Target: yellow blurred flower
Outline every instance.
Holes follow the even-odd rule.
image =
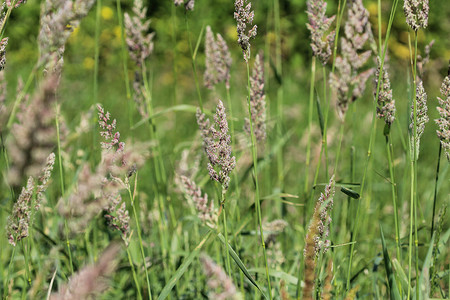
[[[120,26],[115,26],[113,29],[114,36],[117,38],[121,39],[121,34],[122,32]]]
[[[368,4],[367,9],[370,15],[374,15],[374,16],[378,14],[378,8],[376,3],[374,2],[372,2]]]
[[[95,67],[94,66],[95,62],[93,58],[89,57],[86,57],[83,62],[83,65],[84,69],[91,70]]]
[[[69,37],[68,41],[69,43],[76,40],[77,37],[80,29],[80,27],[74,27],[76,28],[71,27],[73,30]]]
[[[228,40],[232,40],[237,41],[237,35],[236,26],[227,26],[226,30],[225,28],[226,35]]]
[[[113,11],[110,7],[106,6],[103,6],[101,10],[101,14],[102,18],[106,20],[110,20],[113,16]]]
[[[402,59],[408,59],[410,55],[409,49],[408,46],[401,44],[394,40],[390,40],[392,41],[389,44],[389,48],[394,55]]]

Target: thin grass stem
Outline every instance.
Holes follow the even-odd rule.
[[[140,252],[142,257],[144,270],[145,271],[147,287],[148,292],[150,300],[152,299],[151,288],[150,283],[149,276],[146,264],[146,257],[144,252],[142,239],[140,225],[139,217],[136,211],[135,205],[135,201],[134,196],[131,191],[130,185],[128,182],[127,187],[127,188],[130,200],[130,203],[133,209],[133,213],[136,225],[136,230],[138,235]],[[136,173],[136,183],[137,181],[137,174],[139,173]],[[128,251],[128,246],[127,249]]]
[[[94,101],[97,102],[98,100],[98,83],[99,65],[100,43],[100,38],[101,22],[101,18],[102,0],[97,0],[96,11],[95,32],[95,41],[94,68],[94,74],[93,85]]]
[[[395,236],[396,244],[396,250],[397,258],[400,262],[402,261],[401,257],[400,240],[398,213],[397,194],[396,187],[394,171],[393,154],[391,151],[392,143],[390,137],[390,132],[386,137],[386,149],[388,157],[388,161],[390,178],[391,191],[394,209]],[[399,282],[399,290],[402,291],[401,286],[401,282]]]
[[[360,193],[361,197],[358,202],[357,205],[355,220],[353,228],[351,234],[351,241],[349,262],[348,267],[347,274],[346,291],[349,291],[350,287],[351,272],[351,268],[353,260],[354,249],[356,242],[357,235],[359,227],[361,202],[363,198],[364,191],[366,178],[375,138],[376,126],[376,101],[373,101],[373,109],[371,130],[369,144],[367,154],[366,163],[364,169],[363,177],[361,183]],[[375,99],[378,99],[380,88],[381,79],[383,72],[384,62],[393,21],[395,17],[396,9],[399,0],[394,0],[392,5],[383,48],[381,58],[380,69],[377,87]]]
[[[324,126],[324,132],[322,138],[322,144],[324,148],[325,162],[325,174],[326,178],[329,178],[328,169],[328,142],[327,135],[328,119],[330,103],[330,97],[327,97],[327,85],[326,74],[326,70],[325,66],[322,66],[323,76],[323,92],[325,105]]]
[[[142,297],[140,285],[138,280],[137,277],[134,265],[130,251],[128,247],[126,247],[127,254],[129,263],[132,271],[132,274],[138,295],[138,299],[142,299]]]
[[[440,142],[439,144],[438,161],[436,170],[435,183],[434,193],[433,206],[432,218],[431,223],[431,227],[430,238],[432,237],[434,230],[435,211],[436,207],[437,199],[437,194],[438,184],[440,165],[441,156],[442,146]]]
[[[58,159],[60,177],[60,181],[61,195],[63,198],[65,195],[65,185],[63,167],[62,163],[61,144],[60,134],[59,121],[60,106],[57,103],[56,108],[56,115],[55,119],[57,136]],[[73,264],[72,255],[69,236],[69,232],[67,220],[68,219],[64,218],[64,225],[65,231],[66,243],[69,259],[70,274],[73,274],[74,272]]]
[[[193,71],[194,79],[198,96],[199,106],[203,114],[203,105],[201,93],[196,69],[195,59],[191,41],[189,26],[187,11],[185,13],[185,17],[186,31],[188,38],[188,42],[190,51],[191,61]]]
[[[247,82],[248,92],[247,99],[249,118],[252,148],[253,168],[254,179],[255,185],[255,206],[258,219],[261,241],[265,266],[266,277],[268,284],[269,299],[272,299],[271,283],[270,280],[268,264],[265,246],[265,242],[264,237],[262,224],[261,209],[259,190],[258,176],[257,159],[257,148],[256,141],[253,129],[253,124],[252,119],[250,99],[250,77],[249,64],[246,60],[247,74]]]
[[[23,239],[20,241],[24,257],[25,261],[25,272],[24,276],[26,283],[27,281],[28,286],[31,286],[31,274],[29,268],[29,260],[27,248]]]
[[[228,245],[228,232],[227,228],[226,209],[225,196],[222,190],[221,192],[221,206],[223,210],[222,212],[223,214],[224,229],[226,254],[226,268],[229,278],[233,278],[231,276],[231,270],[230,257]]]
[[[304,194],[306,195],[308,194],[309,180],[309,170],[311,157],[311,153],[312,121],[313,116],[314,96],[315,75],[316,71],[316,59],[313,55],[311,66],[310,92],[309,99],[308,122],[308,136],[306,154],[305,178]]]

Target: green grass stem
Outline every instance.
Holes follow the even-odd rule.
[[[136,226],[136,230],[138,235],[140,252],[142,257],[143,263],[143,267],[145,272],[146,278],[147,287],[149,298],[151,300],[152,298],[151,288],[150,283],[149,276],[146,264],[146,257],[144,252],[142,239],[141,232],[139,217],[136,211],[135,202],[135,195],[132,195],[130,185],[128,182],[127,187],[127,188],[130,200],[130,203],[132,207],[133,211],[133,215],[135,220]],[[136,175],[136,180],[135,184],[137,184],[137,172]],[[128,251],[128,246],[127,249]]]
[[[257,154],[257,147],[255,135],[254,136],[252,117],[250,99],[250,75],[249,64],[246,59],[247,75],[247,84],[248,92],[247,99],[249,119],[251,137],[253,165],[253,170],[255,186],[255,205],[258,221],[260,233],[261,243],[263,254],[265,266],[266,273],[266,277],[268,284],[269,299],[272,299],[271,283],[270,280],[268,264],[264,237],[262,224],[261,209],[258,178],[258,174],[257,161],[258,163]]]
[[[351,239],[350,254],[347,272],[346,291],[350,291],[350,285],[351,273],[354,251],[355,243],[359,227],[360,217],[361,219],[360,212],[361,203],[363,200],[364,190],[366,182],[366,178],[369,164],[372,153],[373,146],[375,138],[376,126],[376,101],[374,101],[373,106],[372,121],[370,137],[365,166],[361,184],[360,192],[361,198],[358,200],[354,225],[351,234]],[[383,72],[384,62],[391,30],[396,11],[398,0],[394,0],[392,5],[383,48],[381,58],[380,69],[377,87],[376,92],[375,99],[378,99],[379,94],[380,90],[380,85]]]
[[[194,79],[198,97],[199,105],[202,112],[203,114],[203,103],[197,74],[195,58],[194,53],[192,46],[191,40],[190,33],[188,18],[188,13],[186,10],[185,14],[185,18],[186,32],[188,37],[188,41],[191,59],[191,63],[193,71]]]
[[[308,194],[310,165],[311,159],[311,149],[312,127],[313,110],[314,104],[314,87],[315,83],[316,63],[316,59],[313,55],[311,66],[310,90],[309,100],[308,115],[308,136],[306,152],[305,178],[304,193],[306,195]]]

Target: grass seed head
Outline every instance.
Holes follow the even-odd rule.
[[[262,54],[257,54],[254,65],[250,79],[250,100],[251,114],[253,129],[254,134],[257,141],[263,143],[266,138],[266,106],[264,86],[264,66]],[[251,135],[250,122],[248,118],[245,118],[244,129],[247,133],[247,134]]]
[[[112,244],[103,253],[96,264],[92,266],[86,266],[69,278],[69,282],[66,284],[61,286],[58,293],[52,294],[50,297],[51,300],[63,300],[93,299],[97,297],[108,288],[107,280],[105,279],[113,274],[117,264],[117,259],[120,248],[118,244]]]
[[[47,76],[40,88],[36,92],[28,105],[23,107],[22,111],[18,113],[17,117],[19,122],[13,125],[11,131],[12,138],[7,142],[7,147],[10,158],[11,165],[8,176],[9,181],[11,185],[16,187],[21,185],[22,178],[30,176],[36,177],[40,172],[45,164],[48,156],[56,144],[55,136],[56,137],[54,104],[56,100],[55,94],[58,82],[55,76]]]
[[[303,295],[305,299],[313,299],[312,292],[314,287],[315,277],[316,257],[321,253],[325,253],[330,245],[330,241],[327,239],[329,232],[329,226],[331,222],[331,210],[333,206],[333,200],[335,189],[334,174],[318,200],[315,207],[313,216],[310,222],[306,236],[304,252],[305,260],[305,286],[303,290]]]
[[[231,138],[228,132],[228,121],[227,123],[225,108],[221,100],[219,100],[214,118],[214,124],[210,126],[210,122],[198,108],[197,113],[197,121],[202,137],[205,151],[209,160],[208,167],[209,174],[211,179],[218,182],[222,185],[222,191],[224,194],[228,190],[230,179],[229,175],[236,166],[236,160],[234,156],[232,156],[231,143]]]
[[[450,75],[445,77],[440,89],[441,94],[442,98],[438,97],[439,104],[437,108],[440,117],[434,120],[439,127],[440,128],[436,131],[439,139],[440,139],[441,145],[445,152],[448,160],[450,161]]]
[[[231,279],[226,275],[225,271],[210,258],[206,255],[201,255],[200,260],[203,266],[203,270],[205,274],[208,279],[207,284],[211,291],[209,295],[209,299],[223,300],[230,299],[235,299],[233,300],[242,299]]]
[[[204,76],[204,84],[208,89],[212,89],[215,85],[221,82],[225,82],[226,87],[229,88],[230,74],[230,70],[232,62],[231,56],[227,45],[225,41],[221,35],[217,34],[215,39],[212,31],[209,25],[206,29],[205,50],[206,61],[205,62],[206,68]]]
[[[388,66],[384,63],[379,90],[378,99],[376,99],[378,105],[377,110],[377,118],[384,118],[386,124],[392,125],[395,119],[395,100],[393,99],[391,86],[390,84],[389,75],[387,71]],[[376,98],[376,91],[378,83],[379,75],[380,75],[381,61],[379,57],[377,57],[377,61],[378,65],[375,75],[374,80],[374,95]]]
[[[194,181],[185,176],[180,176],[183,186],[184,192],[187,197],[192,200],[198,213],[199,219],[207,225],[214,228],[217,226],[218,219],[218,215],[217,211],[214,207],[214,201],[208,199],[208,194],[202,192],[200,188],[196,185]]]
[[[338,102],[338,111],[341,118],[343,118],[348,108],[349,104],[355,101],[362,96],[368,79],[373,73],[374,69],[369,69],[364,71],[360,70],[366,63],[372,54],[372,50],[363,50],[367,43],[371,46],[374,42],[371,26],[369,20],[369,14],[363,5],[362,0],[355,0],[349,5],[348,12],[348,19],[345,24],[344,29],[344,37],[341,38],[341,57],[336,58],[335,66],[337,72],[330,75],[330,84],[333,89],[336,90]]]
[[[250,58],[250,49],[251,45],[249,40],[256,37],[257,31],[257,25],[254,25],[251,29],[247,31],[247,25],[252,25],[254,16],[254,11],[251,11],[251,2],[248,2],[248,0],[235,0],[235,7],[234,18],[237,22],[237,27],[238,43],[243,51],[245,62]]]
[[[419,30],[421,28],[426,28],[428,25],[429,3],[429,0],[404,0],[404,5],[403,7],[406,19],[406,23],[415,31]]]
[[[427,95],[425,91],[423,85],[423,81],[419,80],[417,85],[416,92],[416,96],[415,100],[417,104],[416,105],[417,116],[416,119],[416,135],[415,140],[413,134],[411,136],[411,153],[412,157],[415,149],[415,154],[416,154],[414,159],[418,159],[419,155],[420,143],[420,139],[425,129],[425,125],[429,120],[427,113],[428,110],[427,105]],[[411,111],[410,120],[411,120],[410,127],[412,133],[414,129],[414,103],[411,106]]]
[[[326,16],[326,11],[327,3],[322,0],[307,0],[307,12],[309,23],[306,24],[307,28],[311,34],[311,47],[313,51],[313,55],[318,58],[323,66],[327,63],[332,53],[331,47],[333,47],[335,36],[335,30],[329,32],[327,36],[326,34],[329,30],[331,25],[335,18],[335,16],[328,18]]]

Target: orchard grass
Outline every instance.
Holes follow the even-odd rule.
[[[448,36],[450,29],[441,19],[450,12],[445,0],[390,1],[380,0],[312,0],[296,2],[235,0],[231,3],[184,0],[149,2],[138,0],[54,0],[40,1],[7,0],[0,10],[0,226],[5,229],[0,244],[0,294],[3,299],[418,299],[448,299],[450,295],[450,224],[447,211],[450,199],[449,131],[450,127]],[[433,39],[435,47],[426,46]]]

